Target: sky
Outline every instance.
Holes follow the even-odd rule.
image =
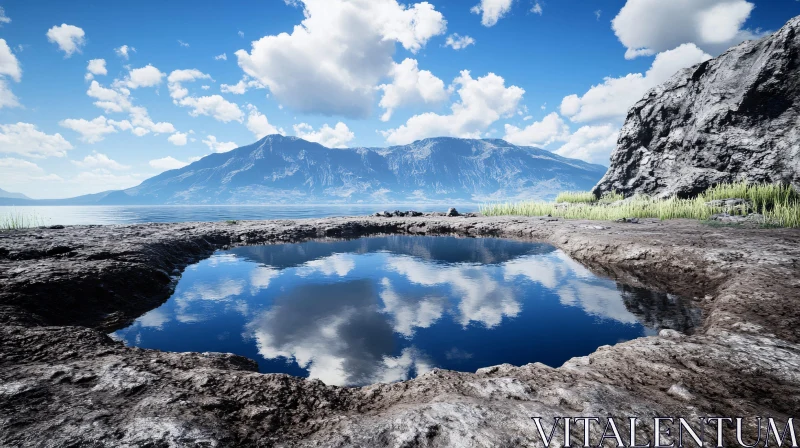
[[[0,2],[0,188],[38,198],[60,198],[130,187],[165,170],[179,168],[212,152],[225,152],[271,134],[293,135],[334,148],[399,145],[430,137],[501,138],[515,144],[543,148],[564,156],[607,165],[628,109],[651,88],[667,80],[675,72],[721,54],[731,46],[770,34],[800,13],[800,0],[435,0],[405,4],[394,0],[260,0],[240,1],[184,0],[131,2],[42,0]]]

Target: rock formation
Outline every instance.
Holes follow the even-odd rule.
[[[757,41],[744,42],[716,58],[679,72],[664,84],[651,90],[629,112],[611,160],[609,170],[594,190],[595,194],[616,190],[628,196],[635,193],[643,193],[663,197],[673,195],[684,197],[696,194],[717,183],[737,181],[790,183],[800,190],[800,16],[792,19],[776,33]]]

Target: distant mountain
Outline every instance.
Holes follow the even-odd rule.
[[[383,148],[359,148],[333,149],[294,137],[270,135],[253,144],[224,153],[212,154],[183,168],[162,173],[133,188],[65,200],[61,203],[128,204],[283,204],[313,203],[320,204],[439,203],[455,203],[529,199],[550,199],[563,190],[588,190],[596,184],[606,171],[605,167],[562,157],[542,149],[516,146],[502,140],[484,140],[449,138],[424,139],[408,145]]]
[[[25,195],[21,193],[17,193],[11,192],[1,189],[0,190],[0,198],[19,199],[31,199]]]

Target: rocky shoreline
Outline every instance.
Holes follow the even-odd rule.
[[[699,222],[642,220],[635,224],[532,218],[443,217],[430,215],[207,223],[146,224],[119,226],[81,226],[0,233],[0,445],[5,446],[461,446],[536,446],[541,439],[530,417],[579,416],[738,416],[797,417],[800,399],[800,230],[708,226]],[[602,347],[589,356],[572,359],[557,369],[540,364],[486,367],[473,374],[436,370],[411,381],[347,389],[285,375],[255,373],[255,362],[234,355],[164,352],[127,347],[105,336],[165,301],[184,267],[220,249],[241,245],[297,242],[318,238],[350,238],[377,234],[455,235],[536,240],[551,243],[595,271],[626,283],[696,298],[705,318],[692,336],[665,329],[659,335]],[[653,431],[646,419],[637,430],[645,441]],[[582,432],[573,434],[582,443]]]

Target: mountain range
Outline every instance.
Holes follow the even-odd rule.
[[[606,172],[606,167],[563,157],[542,149],[514,145],[499,139],[430,138],[406,145],[383,148],[355,148],[333,149],[295,137],[269,135],[253,144],[222,153],[211,154],[182,168],[164,172],[131,188],[57,200],[41,200],[0,198],[0,204],[33,205],[133,205],[190,204],[310,204],[467,203],[530,199],[552,199],[559,192],[567,190],[590,190]]]

